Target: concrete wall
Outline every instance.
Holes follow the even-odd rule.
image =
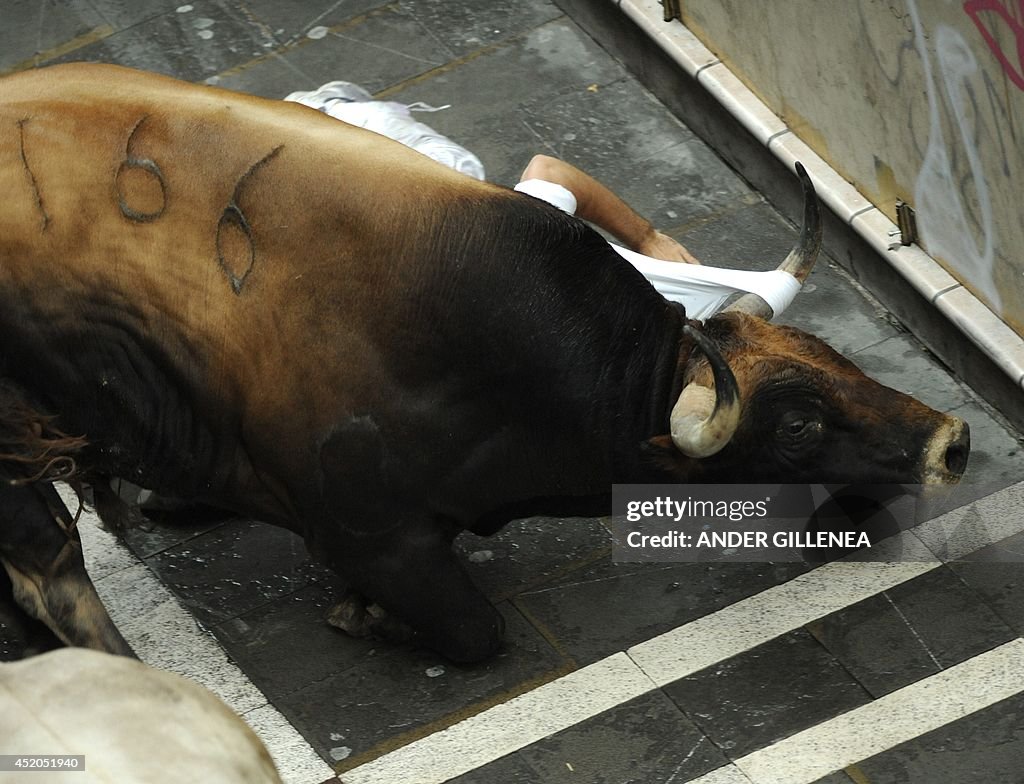
[[[1010,326],[1024,336],[1024,72],[1024,0],[682,0],[683,22],[807,143],[894,221],[897,199],[913,206],[923,247]]]

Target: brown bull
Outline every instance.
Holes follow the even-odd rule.
[[[417,640],[461,662],[485,658],[500,644],[502,618],[469,580],[449,547],[459,530],[492,531],[516,516],[538,513],[579,514],[603,510],[613,481],[953,483],[962,473],[968,450],[966,424],[870,380],[821,342],[797,330],[768,324],[757,297],[701,326],[663,298],[589,227],[531,198],[459,175],[398,144],[297,105],[264,100],[109,66],[74,65],[22,73],[0,82],[0,375],[31,410],[55,416],[53,427],[87,439],[76,459],[87,480],[123,477],[166,494],[199,500],[290,528],[362,593],[411,626]],[[14,532],[46,522],[43,514],[0,522],[0,550],[14,582],[47,586]],[[802,278],[819,249],[817,206],[808,182],[807,226],[786,265]],[[58,634],[106,647],[69,618]],[[353,612],[348,625],[373,629],[378,617]],[[65,535],[51,519],[50,539]]]

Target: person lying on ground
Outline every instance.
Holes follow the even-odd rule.
[[[628,248],[651,258],[695,264],[700,263],[684,246],[656,229],[652,224],[637,213],[605,185],[586,173],[563,160],[543,154],[536,154],[523,171],[515,190],[532,194],[530,182],[552,183],[563,186],[574,198],[574,204],[559,205],[565,210],[603,229],[620,241]]]

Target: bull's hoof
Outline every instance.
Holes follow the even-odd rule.
[[[409,626],[387,614],[385,610],[378,605],[370,602],[360,594],[349,591],[327,613],[327,623],[344,631],[351,636],[358,638],[377,638],[392,642],[407,642],[413,637],[413,631]]]
[[[92,485],[92,492],[93,505],[99,518],[101,526],[104,530],[119,536],[123,535],[126,531],[136,528],[143,520],[141,513],[134,507],[123,501],[105,480]]]
[[[491,612],[470,622],[466,620],[453,629],[449,629],[445,637],[422,641],[429,646],[457,665],[473,665],[490,659],[501,649],[505,626],[504,617],[496,610],[491,607]]]

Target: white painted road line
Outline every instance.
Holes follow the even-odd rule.
[[[631,648],[626,652],[659,687],[665,685],[748,650],[827,615],[921,575],[939,566],[939,562],[922,560],[902,563],[839,561],[823,565],[788,582],[773,587]],[[905,533],[898,538],[909,547],[919,544],[914,536]]]
[[[908,563],[835,562],[680,627],[620,654],[614,655],[365,764],[342,775],[343,784],[380,784],[397,781],[438,784],[495,760],[644,693],[747,650],[812,621],[906,581],[937,567],[915,537],[906,533],[889,546],[918,549],[921,560]],[[736,776],[723,770],[721,776]]]
[[[751,780],[739,769],[731,763],[716,769],[698,778],[685,783],[687,784],[752,784]]]
[[[618,653],[560,678],[354,769],[341,775],[343,784],[393,784],[400,781],[421,784],[438,784],[468,772],[649,691],[656,687],[624,653]]]
[[[942,560],[954,560],[1024,530],[1024,483],[1017,483],[902,533],[872,548],[870,562],[860,562],[864,555],[856,554],[841,561],[833,562],[631,648],[626,653],[660,686],[678,680],[839,610],[919,576],[939,566]]]
[[[1024,640],[1019,638],[971,659],[737,760],[734,764],[755,784],[809,784],[823,777],[1024,691]]]
[[[912,530],[929,549],[944,561],[956,560],[992,544],[1024,531],[1024,481],[995,492],[922,524]]]
[[[171,592],[116,537],[100,528],[98,519],[92,510],[83,510],[79,523],[88,570],[99,594],[113,621],[141,659],[152,666],[177,673],[196,681],[215,693],[248,722],[267,747],[285,784],[320,784],[335,773],[226,655],[212,635],[202,629]],[[57,486],[70,510],[77,509],[78,501],[68,488]]]

